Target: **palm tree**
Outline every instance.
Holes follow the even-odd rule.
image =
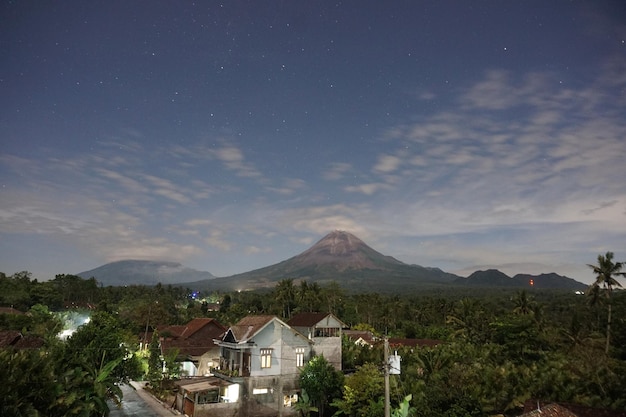
[[[281,313],[282,317],[287,319],[291,318],[291,311],[295,304],[296,298],[296,289],[294,285],[293,279],[283,279],[276,284],[275,291],[274,290],[276,299],[281,305],[282,312]]]
[[[533,301],[532,297],[528,296],[526,290],[519,291],[514,299],[515,307],[513,311],[515,315],[526,315],[531,314],[536,303]]]
[[[621,285],[615,278],[615,276],[626,276],[626,273],[620,271],[624,264],[621,262],[613,262],[614,252],[607,252],[606,255],[599,254],[597,259],[598,265],[587,264],[596,275],[596,280],[591,286],[590,291],[592,292],[601,286],[602,288],[606,290],[608,310],[607,324],[605,353],[608,354],[610,343],[611,313],[611,296],[613,287],[616,286],[621,287]]]

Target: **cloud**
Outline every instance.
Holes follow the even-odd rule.
[[[244,253],[247,255],[256,255],[260,254],[269,253],[271,252],[271,248],[267,247],[263,248],[256,246],[248,246],[244,249]]]
[[[397,170],[402,163],[403,162],[401,158],[397,156],[391,155],[380,155],[376,164],[373,169],[378,172],[385,173],[389,173]]]
[[[272,163],[262,164],[265,153],[244,152],[243,146],[215,138],[190,139],[188,145],[168,144],[146,149],[128,138],[141,132],[127,132],[103,142],[98,152],[57,155],[42,159],[0,154],[0,168],[4,175],[0,192],[0,229],[3,233],[42,235],[73,243],[77,249],[111,259],[129,257],[157,259],[161,256],[178,260],[195,257],[223,263],[234,262],[226,257],[241,252],[262,263],[267,253],[280,256],[275,247],[308,245],[333,229],[349,230],[380,250],[406,261],[461,270],[467,265],[554,264],[555,248],[560,249],[558,263],[570,266],[590,251],[601,253],[624,242],[623,225],[626,221],[626,189],[625,176],[626,100],[621,92],[626,86],[624,59],[614,58],[588,83],[576,85],[561,83],[558,76],[549,72],[521,74],[495,69],[447,98],[453,106],[424,108],[380,133],[380,141],[364,143],[352,153],[336,152],[336,161],[296,161],[293,173],[273,172]],[[304,176],[312,167],[318,169],[316,175]]]
[[[187,204],[191,202],[191,199],[184,195],[182,189],[167,179],[161,178],[151,175],[145,175],[144,173],[143,178],[156,187],[151,189],[151,193],[165,197],[181,204]]]
[[[267,186],[266,188],[267,190],[278,194],[287,195],[291,195],[306,188],[308,184],[304,180],[296,178],[292,178],[290,179],[286,179],[282,180],[283,185],[280,187]]]
[[[229,252],[232,248],[232,243],[225,239],[223,233],[220,231],[216,230],[210,232],[208,236],[203,239],[204,243],[210,246],[218,249],[224,252]]]
[[[335,162],[329,164],[327,169],[322,172],[322,177],[327,180],[334,181],[342,179],[352,171],[352,165],[348,163],[344,162]]]
[[[183,261],[189,257],[203,253],[203,250],[193,245],[175,245],[160,239],[151,239],[145,241],[135,242],[131,245],[118,247],[109,247],[103,248],[105,252],[105,256],[108,262],[127,259],[157,260]]]
[[[369,196],[374,194],[381,189],[388,188],[387,184],[381,183],[364,183],[366,184],[351,185],[344,188],[346,192],[353,193],[361,193]]]
[[[318,236],[322,236],[333,230],[346,230],[363,237],[368,236],[367,227],[361,226],[367,222],[361,222],[355,214],[359,211],[358,207],[341,204],[336,205],[322,206],[295,208],[282,210],[280,214],[281,222],[285,228],[300,232],[312,233]],[[366,207],[362,206],[362,213],[367,211]]]
[[[230,170],[235,171],[238,176],[252,178],[258,178],[262,176],[260,172],[250,163],[246,162],[242,150],[232,145],[224,145],[212,151],[213,155],[225,165]]]

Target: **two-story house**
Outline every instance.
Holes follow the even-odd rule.
[[[293,316],[287,323],[293,328],[313,341],[313,356],[322,356],[338,370],[342,370],[342,330],[348,326],[331,313],[304,312]]]
[[[186,410],[193,410],[192,417],[235,416],[288,416],[296,413],[292,406],[298,399],[300,370],[311,357],[313,341],[303,335],[276,316],[268,315],[248,316],[229,328],[221,339],[214,341],[220,348],[220,367],[214,371],[214,377],[200,385],[193,386],[193,392],[181,384],[176,403],[187,404]],[[208,396],[213,400],[207,401]]]

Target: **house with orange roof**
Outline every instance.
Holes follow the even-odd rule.
[[[183,374],[188,377],[203,376],[207,376],[211,374],[211,369],[219,365],[220,349],[215,340],[221,338],[226,330],[218,321],[212,318],[195,318],[184,325],[174,325],[163,328],[159,331],[161,351],[164,356],[173,351],[177,351]]]

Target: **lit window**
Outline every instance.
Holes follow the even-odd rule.
[[[298,395],[296,392],[295,394],[287,395],[284,396],[283,405],[286,407],[291,407],[296,403],[298,402]]]
[[[261,349],[260,353],[261,355],[261,368],[270,368],[271,366],[271,359],[272,349]]]
[[[296,365],[297,367],[301,367],[304,366],[304,355],[305,349],[302,347],[298,347],[300,348],[296,348]]]

